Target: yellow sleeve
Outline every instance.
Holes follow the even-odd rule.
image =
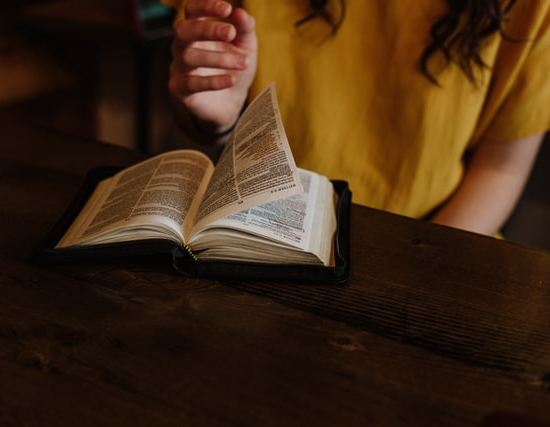
[[[502,40],[501,51],[494,65],[492,88],[484,109],[484,113],[479,123],[477,139],[505,140],[512,140],[547,131],[550,127],[550,80],[547,73],[550,68],[550,2],[540,0],[536,2],[518,2],[515,6],[505,29],[508,39]]]

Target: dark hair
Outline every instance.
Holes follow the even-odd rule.
[[[334,15],[327,11],[326,7],[330,0],[309,0],[311,11],[308,15],[296,22],[295,26],[298,27],[315,18],[319,17],[323,19],[330,24],[331,30],[330,35],[335,35],[341,25],[343,21],[345,16],[346,6],[345,0],[338,0],[340,5],[340,12],[338,17],[332,16]]]
[[[419,58],[420,68],[423,74],[434,83],[438,82],[429,66],[429,61],[436,52],[442,52],[447,67],[451,62],[456,62],[469,80],[475,82],[475,71],[487,67],[481,56],[480,50],[488,37],[502,30],[506,17],[516,0],[446,0],[448,7],[447,13],[434,23],[430,30],[431,40]],[[297,28],[312,19],[319,17],[328,22],[331,27],[331,35],[335,35],[344,20],[346,8],[345,0],[338,0],[340,7],[340,13],[338,17],[333,16],[325,9],[330,0],[309,0],[311,13],[296,23]]]

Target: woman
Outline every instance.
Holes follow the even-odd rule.
[[[550,68],[550,2],[543,0],[432,0],[400,1],[316,0],[244,1],[240,9],[218,0],[171,1],[179,4],[184,17],[176,23],[169,88],[181,110],[193,117],[193,125],[203,139],[222,140],[234,123],[248,97],[253,97],[271,81],[276,83],[283,119],[297,164],[332,178],[349,180],[356,203],[489,235],[497,233],[512,211],[523,188],[545,132],[550,128],[550,79],[545,75]]]

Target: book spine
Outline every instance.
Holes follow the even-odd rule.
[[[193,261],[197,261],[197,255],[193,252],[189,246],[184,243],[183,245],[182,243],[182,247],[193,260]]]

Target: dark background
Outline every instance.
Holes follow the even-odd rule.
[[[177,129],[172,118],[169,95],[166,87],[170,54],[172,12],[154,0],[96,0],[90,3],[73,0],[0,0],[0,114],[9,114],[34,124],[111,143],[139,149],[152,153],[182,146],[192,146]],[[506,239],[550,250],[550,138],[547,137],[521,201],[504,230]]]

